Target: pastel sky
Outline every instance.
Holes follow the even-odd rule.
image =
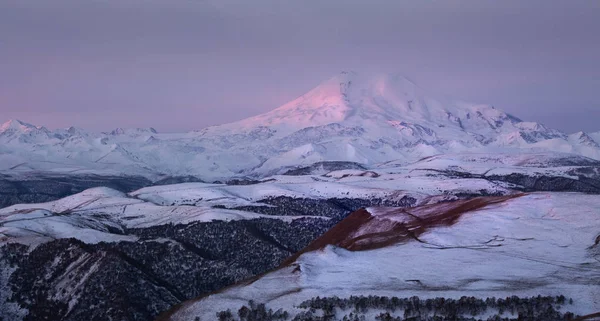
[[[117,127],[154,127],[161,131],[184,131],[237,120],[270,110],[298,96],[342,70],[400,72],[430,92],[480,103],[488,103],[526,120],[538,121],[567,132],[600,130],[600,1],[586,0],[553,1],[547,0],[410,1],[390,0],[314,0],[292,1],[270,0],[0,0],[0,122],[14,118],[53,128],[73,125],[94,130],[107,130]]]

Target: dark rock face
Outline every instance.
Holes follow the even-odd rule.
[[[329,161],[325,162],[321,162],[315,163],[309,166],[289,170],[282,175],[298,176],[303,175],[320,174],[324,174],[332,171],[348,169],[365,170],[365,168],[360,164],[352,162],[340,161]]]
[[[509,175],[497,176],[494,175],[485,177],[486,179],[511,183],[521,187],[519,188],[526,192],[544,191],[565,192],[578,192],[596,194],[600,194],[600,167],[580,167],[566,172],[575,178],[560,176],[532,176],[514,173]]]
[[[578,192],[600,194],[600,181],[596,180],[584,179],[580,180],[563,177],[552,177],[540,176],[542,177],[529,176],[521,174],[512,174],[505,176],[493,176],[487,177],[491,180],[507,182],[520,186],[522,191],[527,192],[543,191],[566,192]]]
[[[205,182],[194,176],[170,176],[172,177],[167,177],[157,181],[152,184],[153,185],[168,185],[184,183],[193,183],[197,182],[201,183]]]
[[[556,167],[567,166],[596,167],[600,167],[600,160],[593,159],[582,156],[575,156],[571,155],[567,157],[557,158],[547,163],[545,167]]]
[[[600,166],[582,166],[567,171],[563,177],[559,175],[555,176],[530,175],[519,173],[513,173],[506,175],[482,175],[450,170],[442,171],[431,170],[438,175],[447,177],[451,179],[469,178],[476,179],[483,179],[494,182],[503,182],[513,184],[513,189],[525,192],[539,192],[543,191],[554,192],[577,192],[593,194],[600,194]]]
[[[259,184],[262,182],[258,180],[248,179],[234,179],[225,182],[226,185],[237,185],[241,186],[246,185],[252,185]]]
[[[90,188],[103,186],[115,189],[124,192],[130,192],[146,186],[152,185],[151,181],[143,177],[137,176],[108,176],[86,175],[54,176],[42,175],[31,179],[21,180],[5,176],[0,176],[0,208],[16,204],[49,202],[55,200],[78,193]]]
[[[406,196],[398,200],[390,200],[377,198],[367,199],[339,198],[335,198],[324,200],[302,199],[280,196],[281,197],[270,198],[259,202],[269,206],[247,206],[237,207],[233,209],[268,215],[301,216],[301,215],[310,216],[318,215],[328,217],[337,220],[344,218],[350,213],[364,207],[376,206],[393,207],[408,207],[416,205],[417,199]]]

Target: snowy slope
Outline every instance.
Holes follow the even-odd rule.
[[[214,318],[216,312],[229,309],[233,311],[253,300],[274,309],[282,308],[293,314],[299,311],[296,307],[302,302],[314,297],[338,296],[343,299],[353,295],[372,295],[406,297],[417,296],[422,298],[439,297],[458,298],[462,296],[489,297],[560,295],[573,298],[574,302],[568,309],[581,315],[596,312],[600,307],[598,248],[598,236],[600,231],[600,199],[596,196],[567,193],[536,193],[490,205],[478,210],[464,212],[456,222],[446,225],[429,227],[418,236],[420,241],[409,240],[365,251],[352,251],[333,245],[307,252],[288,264],[251,282],[246,282],[201,299],[183,304],[171,315],[170,320],[188,320],[198,316],[202,321]],[[392,210],[372,208],[367,214],[382,222],[415,220]],[[360,224],[345,233],[358,233],[355,238],[370,232]],[[394,224],[378,224],[378,232],[393,231]],[[411,214],[418,216],[423,214],[416,208]]]
[[[296,175],[276,175],[255,183],[243,185],[196,183],[188,183],[147,187],[127,194],[108,188],[95,188],[48,203],[14,205],[0,210],[0,234],[6,237],[30,237],[61,238],[71,236],[90,242],[106,241],[110,239],[123,240],[122,236],[115,236],[113,232],[127,228],[142,228],[172,223],[179,224],[217,220],[233,220],[259,218],[266,215],[248,212],[247,207],[269,207],[269,201],[284,198],[288,199],[325,201],[332,200],[358,200],[378,204],[398,204],[408,201],[412,204],[419,205],[477,195],[510,195],[519,190],[580,191],[591,193],[600,193],[600,161],[568,154],[540,153],[534,154],[450,154],[429,157],[407,165],[389,162],[372,169],[335,170],[324,174]],[[294,216],[280,217],[271,215],[267,217],[290,221]],[[86,233],[93,229],[97,232]]]
[[[125,228],[143,228],[168,224],[187,224],[193,222],[201,222],[239,220],[266,217],[288,221],[299,218],[295,216],[270,216],[248,212],[232,210],[212,208],[208,206],[161,206],[138,199],[128,197],[123,193],[107,188],[94,188],[53,202],[37,204],[22,204],[0,209],[0,241],[15,241],[27,244],[35,244],[61,238],[75,238],[88,243],[130,241],[135,241],[137,237],[122,235]]]
[[[217,220],[236,220],[266,217],[288,221],[299,218],[295,216],[282,216],[264,215],[245,211],[217,208],[213,206],[232,208],[247,206],[268,206],[260,201],[281,197],[300,199],[323,200],[339,198],[360,199],[364,200],[381,199],[392,202],[408,197],[418,202],[428,202],[431,196],[444,192],[478,193],[482,190],[505,194],[510,193],[509,184],[490,182],[483,179],[466,179],[446,180],[440,177],[415,176],[413,180],[407,180],[404,173],[385,174],[382,170],[381,180],[358,175],[336,178],[337,172],[331,173],[330,177],[300,176],[276,176],[264,183],[249,185],[236,185],[193,183],[148,187],[133,192],[129,195],[107,188],[95,188],[52,202],[37,204],[20,204],[0,209],[0,239],[16,239],[22,242],[42,242],[52,239],[74,237],[86,242],[114,241],[131,240],[131,238],[112,233],[127,228],[142,228],[172,223],[179,224]]]
[[[116,129],[111,132],[98,134],[75,128],[62,129],[54,131],[17,121],[10,121],[0,126],[0,172],[15,174],[40,170],[66,173],[81,172],[138,174],[157,179],[163,176],[194,175],[209,180],[238,176],[266,176],[278,173],[285,167],[303,166],[322,161],[348,161],[371,165],[393,160],[412,162],[424,157],[445,153],[476,152],[565,152],[600,159],[599,134],[578,133],[569,135],[533,122],[524,122],[491,106],[438,99],[402,76],[381,74],[358,74],[354,72],[342,72],[300,97],[270,112],[233,123],[210,127],[189,133],[162,134],[153,129]]]
[[[509,179],[513,177],[523,177],[523,183],[540,179],[548,179],[548,186],[536,186],[533,190],[555,190],[582,191],[600,193],[600,161],[569,154],[549,153],[527,154],[480,154],[449,154],[433,156],[407,165],[389,162],[370,169],[335,170],[323,174],[297,175],[277,175],[266,178],[262,181],[251,185],[237,185],[194,183],[147,187],[130,193],[133,197],[161,205],[184,205],[207,206],[221,205],[230,208],[242,206],[261,206],[263,200],[279,197],[318,199],[322,200],[347,198],[354,199],[384,199],[392,201],[408,197],[414,198],[418,202],[426,202],[429,198],[440,195],[476,195],[480,194],[503,195],[512,193],[516,190],[531,190],[524,187],[518,179]],[[581,190],[569,183],[567,189],[560,189],[560,180],[572,183],[581,182],[591,186],[598,186],[598,190]],[[588,176],[590,181],[582,182]]]
[[[597,231],[598,196],[574,194],[535,194],[518,199],[510,199],[521,191],[579,191],[600,195],[600,161],[572,154],[549,152],[524,153],[514,150],[504,153],[462,153],[435,155],[413,161],[397,160],[366,166],[350,163],[323,163],[256,180],[228,180],[224,183],[189,183],[147,187],[126,194],[109,188],[95,188],[48,203],[14,205],[0,210],[0,249],[13,249],[9,253],[37,253],[23,258],[32,266],[19,263],[19,272],[49,268],[44,272],[30,272],[35,284],[45,284],[44,274],[60,273],[70,280],[71,266],[56,266],[54,256],[71,257],[78,266],[80,248],[83,259],[87,259],[89,250],[100,251],[93,256],[104,264],[92,274],[107,272],[105,277],[88,282],[86,273],[72,272],[83,276],[89,292],[81,297],[83,312],[96,302],[114,303],[115,297],[104,298],[104,288],[114,287],[118,291],[139,288],[140,279],[154,284],[157,270],[165,284],[176,284],[187,292],[163,303],[164,294],[149,296],[142,290],[139,309],[161,303],[160,310],[152,310],[152,317],[180,302],[271,270],[291,255],[291,263],[247,286],[231,288],[205,302],[190,305],[182,313],[214,319],[214,311],[243,306],[250,297],[295,312],[293,306],[316,295],[350,296],[354,294],[435,297],[530,295],[563,295],[575,298],[574,312],[587,313],[598,304],[590,299],[598,295],[594,252],[583,249],[593,245],[588,239]],[[350,226],[332,246],[308,247],[300,258],[293,255],[352,211],[367,206],[359,213],[370,221]],[[439,220],[448,226],[456,218],[439,214],[468,212],[469,197],[494,195],[503,202],[461,217],[457,224],[447,227],[436,225]],[[125,277],[114,271],[125,271],[122,267],[109,267],[123,259],[122,251],[133,257],[141,273]],[[243,261],[251,270],[240,269],[229,261],[214,260],[211,248],[217,248],[221,256]],[[126,131],[115,131],[115,142],[142,138],[148,130],[135,130],[137,138],[130,138]],[[16,276],[14,289],[23,289],[21,302],[30,302],[27,289]],[[364,250],[373,244],[386,244],[367,251],[351,252],[343,249]],[[445,261],[453,273],[439,273]],[[35,311],[45,304],[36,302],[29,309]],[[479,213],[491,214],[487,219],[477,220]],[[408,238],[416,234],[424,244]],[[191,258],[197,258],[201,262],[190,266]],[[531,269],[542,271],[541,275],[531,275]],[[396,207],[419,206],[408,211]],[[62,294],[62,286],[50,289]],[[125,300],[123,306],[130,307],[133,301]],[[28,173],[27,179],[35,179],[35,173]],[[90,135],[83,140],[96,141]],[[111,309],[93,309],[103,313]],[[527,284],[526,289],[514,284]],[[4,257],[22,257],[18,254]]]
[[[592,138],[596,143],[600,144],[600,131],[598,132],[588,134],[588,136]]]

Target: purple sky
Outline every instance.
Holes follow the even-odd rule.
[[[298,96],[342,70],[400,72],[431,92],[480,103],[488,103],[524,119],[538,121],[568,132],[600,130],[600,1],[550,1],[546,0],[510,1],[456,1],[306,0],[302,1],[248,0],[0,0],[0,122],[14,118],[54,128],[73,125],[94,130],[106,130],[118,127],[154,127],[161,131],[183,131],[233,121],[270,110]]]

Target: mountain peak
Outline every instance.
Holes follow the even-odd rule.
[[[29,131],[27,130],[37,129],[37,127],[33,125],[14,119],[12,119],[0,125],[0,133],[4,133],[8,131]]]
[[[151,127],[147,128],[130,128],[126,129],[118,127],[109,133],[106,134],[113,136],[128,135],[153,134],[157,134],[158,133],[155,129]]]
[[[575,133],[569,136],[573,139],[578,143],[582,145],[587,146],[598,148],[600,148],[600,144],[593,138],[588,134],[586,132],[580,131],[576,133]]]
[[[270,112],[241,121],[241,125],[252,126],[259,124],[268,126],[275,125],[285,125],[288,129],[310,127],[350,121],[360,122],[366,119],[372,119],[382,121],[401,119],[412,113],[414,117],[428,117],[418,114],[426,114],[419,102],[424,99],[424,91],[407,78],[398,74],[366,73],[360,73],[353,71],[342,71],[298,98]]]

